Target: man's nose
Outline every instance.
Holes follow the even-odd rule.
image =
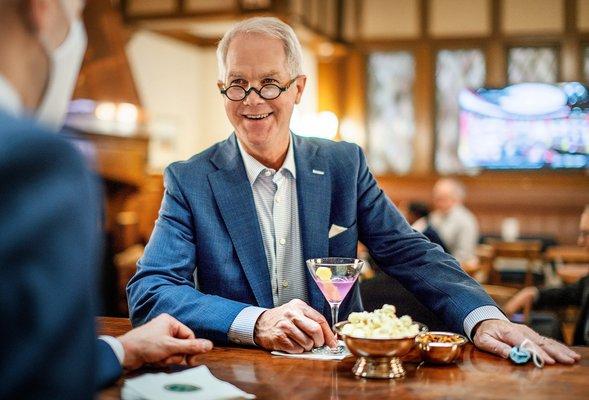
[[[243,101],[243,104],[252,106],[261,104],[265,102],[266,101],[262,98],[260,96],[255,90],[251,90],[250,92]]]

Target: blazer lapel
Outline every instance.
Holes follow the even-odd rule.
[[[304,260],[328,256],[329,245],[328,238],[331,198],[330,172],[325,161],[320,153],[318,146],[311,141],[293,135],[295,159],[297,178],[297,186],[299,217]],[[307,289],[311,306],[325,315],[329,315],[328,304],[309,272],[305,266]]]
[[[218,170],[208,175],[209,182],[218,206],[249,284],[260,307],[273,308],[272,291],[266,257],[251,187],[237,146],[235,133],[220,146],[210,159],[217,166]]]

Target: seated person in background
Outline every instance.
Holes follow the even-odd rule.
[[[409,203],[407,210],[407,220],[412,227],[414,229],[422,233],[433,243],[440,245],[445,252],[449,253],[448,249],[436,230],[431,224],[429,219],[430,209],[425,203],[414,201]]]
[[[212,348],[208,340],[197,340],[191,330],[170,316],[162,315],[118,338],[108,337],[96,338],[95,325],[97,265],[100,260],[99,209],[100,193],[77,151],[56,135],[54,129],[62,120],[85,48],[85,31],[80,19],[81,0],[0,0],[0,318],[2,325],[0,332],[0,399],[92,399],[97,389],[115,381],[124,369],[135,369],[147,363],[196,364],[194,355]],[[37,114],[44,126],[25,116]]]
[[[531,286],[523,289],[505,304],[504,310],[507,315],[511,315],[527,307],[541,308],[546,307],[576,306],[580,307],[573,338],[573,345],[589,345],[589,276],[585,276],[575,283],[566,285],[559,288],[546,288],[540,289]],[[579,245],[585,247],[589,252],[589,204],[585,209],[581,217],[580,226]],[[533,328],[534,317],[533,313],[531,317]]]
[[[443,178],[437,181],[433,189],[433,198],[434,210],[430,215],[430,222],[440,236],[452,255],[464,266],[469,264],[476,263],[476,249],[479,238],[479,231],[477,221],[475,217],[463,204],[465,196],[465,190],[463,185],[457,180],[448,178]]]
[[[299,353],[325,344],[335,347],[336,341],[328,322],[330,306],[305,267],[306,259],[331,256],[356,257],[358,240],[364,243],[380,268],[396,278],[456,332],[465,332],[479,348],[506,357],[511,348],[527,338],[543,346],[541,354],[550,365],[555,362],[574,363],[580,356],[561,344],[542,337],[527,327],[509,322],[486,292],[460,268],[456,260],[411,228],[383,192],[370,172],[362,149],[355,144],[298,136],[288,129],[294,105],[300,102],[306,82],[302,69],[301,46],[292,28],[276,18],[259,17],[241,21],[226,33],[218,45],[219,87],[227,116],[235,130],[229,137],[188,160],[174,163],[165,170],[165,192],[157,223],[135,274],[127,288],[132,323],[142,323],[163,312],[170,313],[195,331],[197,335],[218,341],[254,345],[267,349]],[[353,311],[363,310],[359,290],[356,284],[341,305],[339,316],[343,320]]]

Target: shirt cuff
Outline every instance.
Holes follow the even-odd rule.
[[[243,344],[256,345],[254,341],[254,330],[256,322],[260,315],[268,309],[252,306],[250,306],[243,309],[234,320],[228,332],[228,339],[232,342],[239,344]]]
[[[101,335],[98,339],[105,341],[111,348],[115,354],[121,366],[123,365],[123,363],[125,355],[125,351],[122,344],[119,340],[114,337],[105,335]]]
[[[495,306],[485,306],[479,307],[470,312],[464,320],[463,324],[464,330],[469,339],[472,341],[471,333],[474,327],[480,322],[491,319],[496,319],[500,320],[509,321],[507,317]]]

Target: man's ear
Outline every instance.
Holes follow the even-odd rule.
[[[296,86],[297,92],[295,100],[295,104],[299,104],[306,84],[306,79],[308,78],[304,75],[300,75],[295,82]]]

